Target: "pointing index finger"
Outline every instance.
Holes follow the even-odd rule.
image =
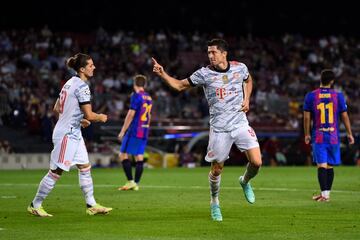
[[[158,64],[155,58],[152,57],[151,59],[152,59],[153,64],[156,64],[154,65]]]

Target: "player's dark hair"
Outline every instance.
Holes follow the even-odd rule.
[[[142,75],[138,74],[140,75],[136,75],[134,78],[134,80],[135,86],[142,87],[144,87],[146,84],[147,79],[146,76]]]
[[[228,51],[229,47],[228,43],[225,40],[221,39],[213,39],[209,41],[208,42],[207,46],[209,47],[210,46],[217,46],[217,48],[221,51]]]
[[[335,79],[335,75],[333,71],[329,69],[324,69],[321,73],[321,84],[324,85],[329,85],[331,81]]]
[[[73,69],[77,72],[79,72],[80,68],[85,67],[88,63],[86,62],[92,58],[89,55],[81,53],[78,53],[72,57],[69,58],[66,62],[66,63],[68,67]]]

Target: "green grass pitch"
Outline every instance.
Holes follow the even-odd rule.
[[[122,169],[94,169],[92,173],[95,186],[95,198],[101,204],[115,208],[108,216],[86,216],[83,196],[78,184],[77,170],[73,169],[68,173],[64,173],[53,190],[43,204],[44,208],[55,217],[49,218],[34,217],[27,213],[26,208],[34,196],[39,182],[47,170],[0,171],[0,240],[49,239],[102,239],[160,239],[200,239],[210,240],[231,239],[328,239],[360,239],[360,167],[335,167],[335,177],[330,203],[311,201],[311,196],[319,191],[315,167],[263,167],[252,183],[256,196],[256,203],[251,205],[246,202],[237,180],[244,171],[244,167],[225,167],[221,182],[220,200],[224,222],[214,222],[210,219],[208,182],[207,178],[208,168],[182,169],[145,169],[139,191],[120,192],[116,189],[126,181]]]

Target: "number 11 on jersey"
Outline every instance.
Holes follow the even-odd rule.
[[[317,108],[320,112],[320,120],[321,124],[329,123],[330,124],[334,123],[334,117],[333,106],[333,102],[332,102],[325,104],[326,103],[321,103],[317,105]],[[328,113],[328,119],[326,119],[326,110]]]

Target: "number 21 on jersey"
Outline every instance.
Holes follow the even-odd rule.
[[[151,112],[152,104],[143,103],[142,108],[145,109],[145,110],[141,116],[140,120],[145,123],[144,124],[145,126],[149,126],[150,122]]]
[[[323,124],[327,123],[331,124],[334,123],[334,117],[333,102],[328,102],[330,103],[319,103],[317,106],[317,110],[321,111],[320,112],[320,123]],[[326,111],[328,116],[326,120]]]

